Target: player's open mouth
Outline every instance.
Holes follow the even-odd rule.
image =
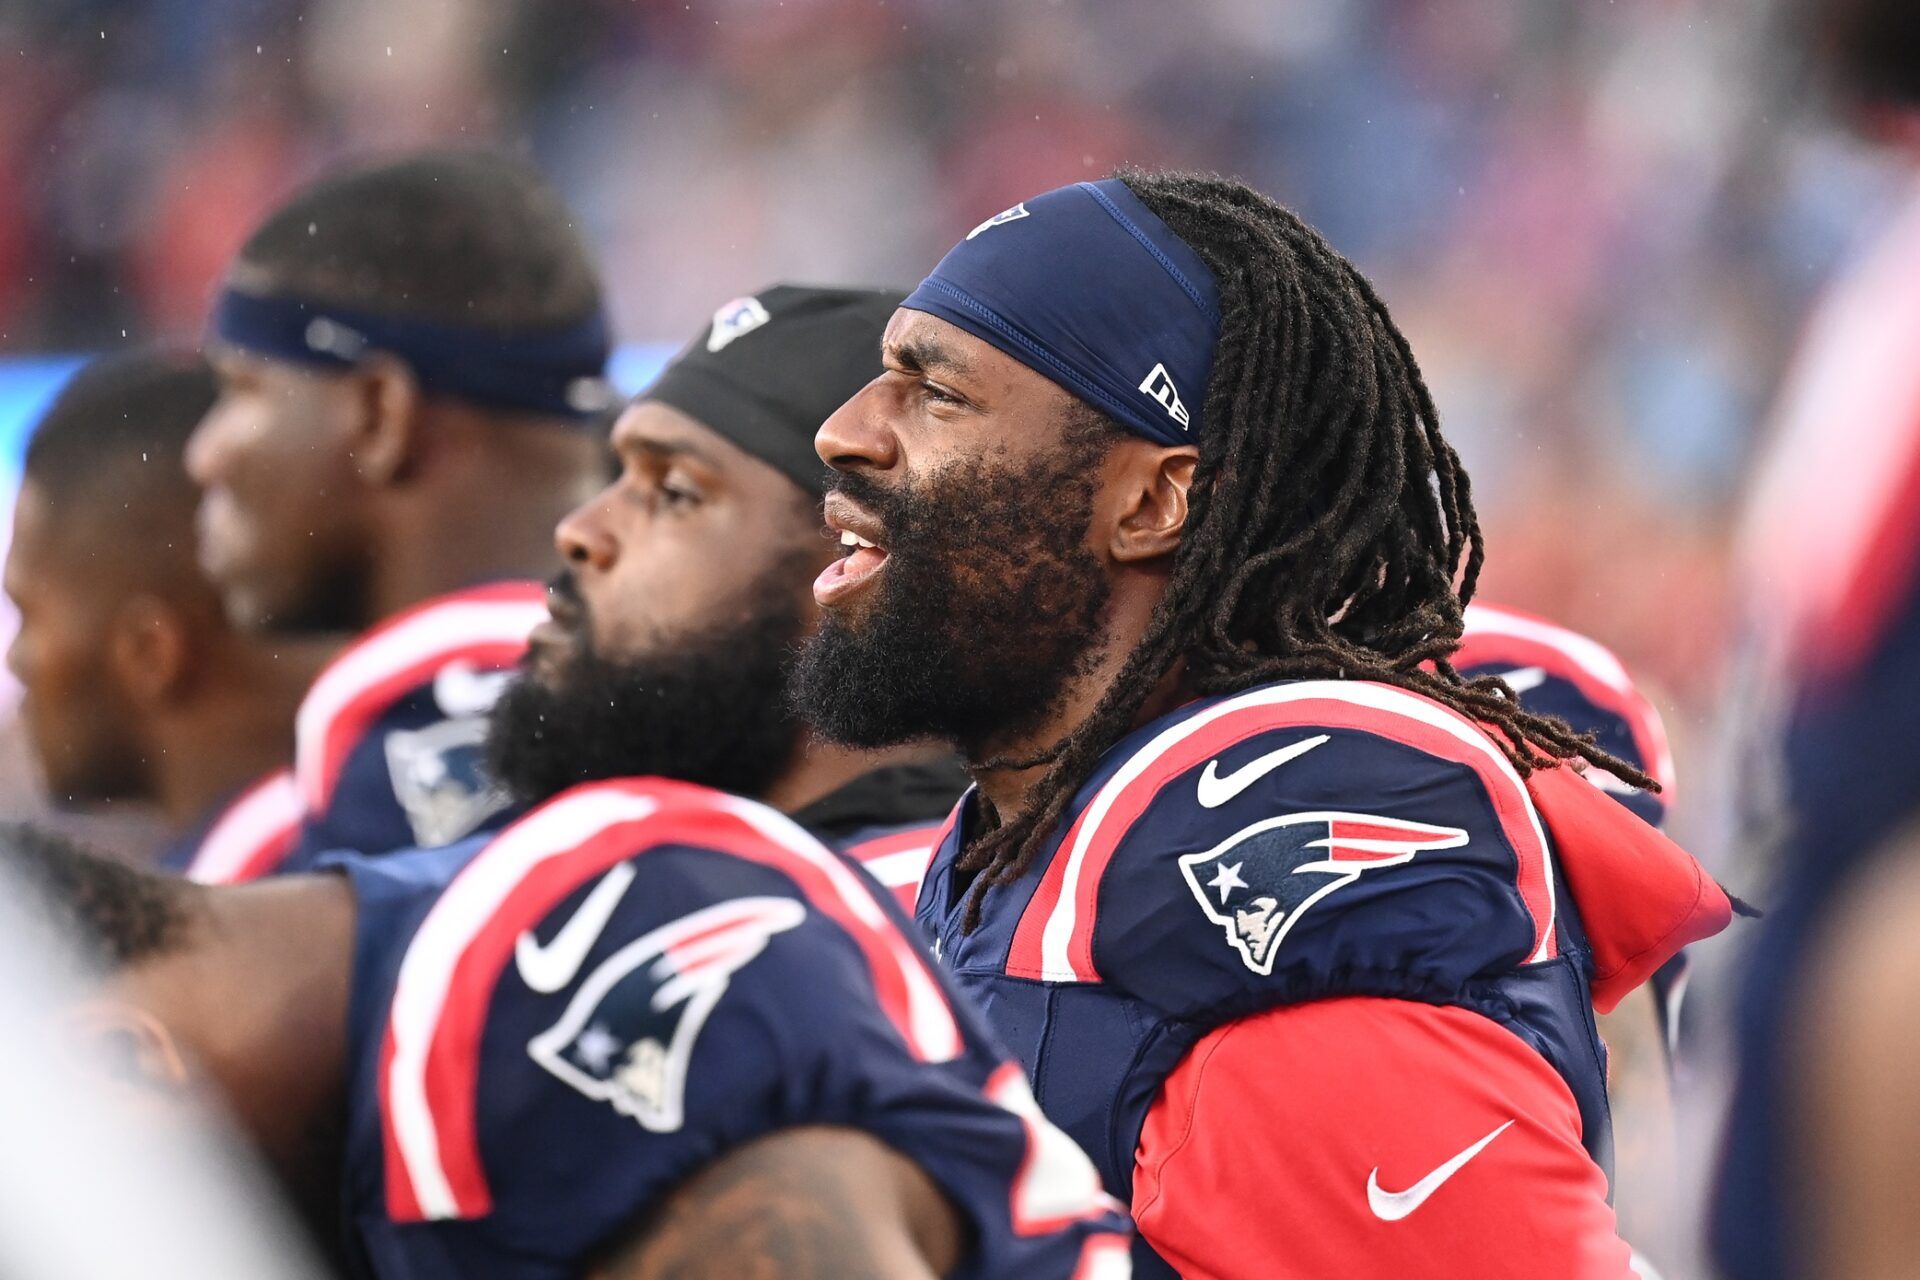
[[[830,564],[816,579],[813,590],[816,601],[826,608],[841,602],[876,576],[885,565],[889,553],[877,540],[879,531],[874,521],[838,495],[829,495],[827,502],[827,523],[830,530],[838,535],[843,549],[843,557]]]

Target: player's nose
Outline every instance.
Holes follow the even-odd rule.
[[[555,544],[560,555],[570,566],[606,570],[612,566],[618,556],[618,544],[608,526],[608,509],[612,489],[608,488],[591,498],[561,520],[555,528]]]
[[[815,443],[817,455],[832,468],[842,471],[891,468],[897,460],[897,438],[886,416],[887,397],[884,386],[887,376],[883,373],[837,409],[816,432]]]
[[[190,479],[197,485],[204,488],[216,482],[223,472],[228,451],[227,441],[232,431],[231,414],[224,411],[221,402],[217,401],[189,436],[184,453],[184,465]]]

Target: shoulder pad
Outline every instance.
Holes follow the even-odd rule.
[[[569,791],[505,829],[453,876],[408,943],[395,984],[378,1073],[390,1214],[399,1221],[480,1217],[495,1208],[482,1156],[483,1126],[524,1131],[561,1115],[597,1134],[616,1121],[619,1135],[681,1131],[690,1060],[707,1019],[736,976],[771,948],[780,963],[753,967],[750,1025],[833,1029],[829,1015],[853,1003],[806,991],[810,981],[835,994],[851,971],[860,974],[867,1012],[917,1061],[946,1061],[962,1051],[961,1030],[940,986],[880,902],[880,889],[783,816],[752,802],[687,784],[652,779],[592,784]],[[778,1059],[762,1042],[741,1060]],[[646,891],[626,892],[641,877]]]
[[[1110,981],[1183,1016],[1241,1001],[1304,998],[1339,973],[1388,969],[1432,985],[1555,955],[1551,852],[1525,786],[1499,748],[1473,722],[1421,695],[1370,681],[1302,681],[1266,686],[1204,705],[1175,720],[1133,752],[1079,812],[1016,929],[1007,972],[1050,981]]]
[[[529,581],[493,585],[434,599],[389,619],[361,636],[323,670],[303,700],[296,717],[295,771],[304,803],[311,814],[326,812],[347,759],[391,706],[419,690],[441,691],[443,669],[451,668],[471,676],[512,668],[524,651],[528,634],[546,615],[544,586]],[[481,708],[446,709],[445,716],[470,715]]]

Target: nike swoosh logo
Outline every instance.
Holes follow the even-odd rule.
[[[559,991],[573,980],[636,875],[631,863],[618,863],[605,875],[551,941],[542,945],[530,929],[516,939],[515,958],[520,976],[529,988],[544,995]]]
[[[1509,1120],[1405,1190],[1397,1192],[1385,1192],[1377,1183],[1378,1167],[1371,1171],[1367,1185],[1368,1204],[1374,1215],[1384,1221],[1399,1221],[1415,1211],[1442,1185],[1515,1122]]]
[[[1224,776],[1218,774],[1218,758],[1210,760],[1197,783],[1196,796],[1199,804],[1207,809],[1217,808],[1229,802],[1270,772],[1328,741],[1330,736],[1322,734],[1285,747],[1257,758]]]
[[[1526,693],[1544,684],[1547,678],[1547,674],[1544,668],[1539,666],[1517,668],[1503,672],[1494,672],[1517,694]]]

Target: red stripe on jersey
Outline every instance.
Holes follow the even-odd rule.
[[[932,859],[956,821],[958,806],[942,823],[919,826],[847,845],[843,852],[890,890],[908,916],[914,914],[921,885]]]
[[[282,769],[270,775],[241,793],[208,829],[184,874],[196,882],[212,884],[242,884],[269,874],[281,864],[296,843],[304,809],[291,771]]]
[[[545,587],[535,582],[514,582],[489,585],[433,599],[404,611],[370,629],[327,665],[309,690],[296,716],[296,774],[309,814],[325,812],[347,758],[382,714],[445,667],[461,661],[486,672],[512,668],[524,653],[528,633],[545,615]]]
[[[1516,857],[1516,887],[1534,925],[1533,957],[1546,959],[1556,953],[1549,853],[1525,788],[1478,726],[1447,707],[1415,694],[1370,682],[1319,681],[1257,689],[1197,714],[1214,717],[1168,745],[1112,797],[1090,837],[1084,826],[1126,767],[1076,817],[1049,864],[1016,929],[1005,971],[1010,975],[1051,980],[1101,981],[1092,953],[1100,885],[1104,872],[1126,834],[1169,783],[1250,738],[1283,729],[1343,729],[1370,733],[1472,769],[1492,803],[1500,827]],[[1072,853],[1083,838],[1086,846],[1074,891],[1071,938],[1066,951],[1072,977],[1049,968],[1044,948],[1048,923],[1060,911]],[[1480,751],[1446,730],[1407,714],[1347,699],[1366,695],[1360,690],[1383,690],[1461,725],[1487,748]],[[1301,696],[1273,702],[1256,699],[1291,689]]]
[[[1466,836],[1459,829],[1412,823],[1394,825],[1337,818],[1329,821],[1330,835],[1325,843],[1329,861],[1363,863],[1402,859],[1418,851],[1463,843]]]
[[[424,1092],[438,1166],[444,1173],[450,1206],[423,1205],[410,1173],[392,1108],[396,1023],[390,1023],[382,1054],[380,1086],[390,1211],[397,1221],[480,1216],[490,1211],[491,1200],[480,1158],[477,1102],[480,1048],[490,1002],[521,934],[534,927],[565,897],[614,865],[661,847],[685,846],[728,854],[781,871],[798,885],[810,908],[832,920],[850,935],[864,954],[880,1006],[916,1057],[929,1062],[952,1057],[961,1046],[958,1025],[923,960],[869,897],[864,907],[849,894],[872,894],[871,888],[816,844],[811,855],[779,843],[733,805],[748,805],[687,784],[650,780],[594,784],[569,792],[508,828],[488,846],[494,849],[555,806],[624,795],[659,799],[664,807],[638,819],[611,822],[571,848],[541,858],[523,873],[483,922],[462,943],[426,1043]],[[485,849],[449,885],[442,902],[488,857]]]
[[[1670,745],[1662,717],[1611,651],[1590,637],[1511,608],[1476,604],[1468,608],[1468,627],[1450,663],[1457,668],[1496,664],[1539,668],[1548,675],[1567,681],[1596,706],[1619,717],[1627,727],[1643,769],[1662,785],[1662,801],[1670,806],[1674,801],[1675,773]]]

